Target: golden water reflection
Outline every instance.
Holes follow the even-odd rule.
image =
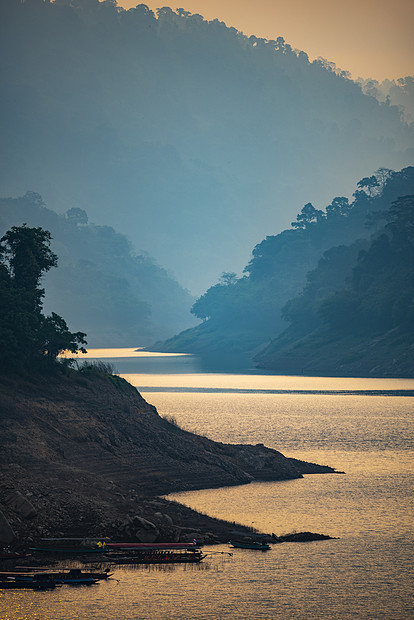
[[[129,365],[126,374],[162,415],[173,415],[181,426],[223,442],[240,443],[263,443],[293,457],[334,466],[347,474],[315,475],[292,481],[261,483],[173,495],[175,499],[208,513],[279,534],[294,530],[309,530],[340,537],[336,540],[305,544],[283,543],[266,554],[235,549],[231,557],[227,545],[217,546],[199,568],[178,566],[171,570],[116,570],[115,579],[92,588],[64,588],[51,592],[0,592],[0,620],[201,620],[269,620],[275,618],[290,620],[340,620],[344,619],[405,620],[414,617],[412,585],[413,499],[413,397],[350,394],[357,390],[414,390],[414,380],[290,377],[255,374],[210,374],[185,371],[192,358],[146,354],[131,349],[115,350],[89,351],[88,358],[117,359]],[[160,374],[154,367],[158,360],[167,360],[168,374]],[[340,394],[317,394],[318,390],[344,391]],[[292,393],[270,393],[278,388]],[[179,392],[167,392],[164,388],[179,388]],[[211,394],[196,390],[211,389]]]
[[[137,358],[168,357],[180,357],[188,354],[182,353],[166,353],[148,352],[144,351],[140,348],[135,348],[88,348],[86,353],[78,353],[75,357],[80,360],[87,359],[128,358]],[[74,357],[73,353],[67,352],[63,357]]]
[[[401,390],[414,390],[414,379],[354,378],[287,376],[255,374],[200,373],[190,373],[170,374],[166,375],[130,373],[121,375],[138,388],[156,386],[160,387],[185,388],[195,389],[200,388],[232,390],[278,390],[301,391],[345,391],[374,390],[378,391]]]

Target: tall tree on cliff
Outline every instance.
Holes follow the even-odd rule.
[[[57,256],[50,249],[51,234],[41,228],[31,228],[25,225],[12,227],[0,240],[0,367],[17,369],[51,367],[55,361],[60,352],[67,349],[74,353],[79,350],[85,351],[81,345],[86,344],[84,332],[70,332],[63,318],[54,313],[47,317],[42,314],[42,300],[45,293],[41,286],[41,277],[51,268],[57,266]]]

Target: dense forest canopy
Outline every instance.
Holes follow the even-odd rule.
[[[271,340],[265,351],[258,359],[271,367],[277,351],[328,325],[332,339],[352,334],[358,337],[373,337],[379,333],[396,328],[406,331],[412,318],[414,281],[412,222],[414,183],[414,167],[408,167],[399,172],[382,169],[358,182],[352,201],[338,195],[324,210],[316,209],[310,202],[305,205],[290,228],[275,236],[269,236],[253,249],[252,258],[241,278],[226,272],[218,284],[211,287],[195,302],[192,311],[203,323],[160,345],[162,349],[199,353],[213,359],[227,355],[231,362],[245,354],[243,362]],[[279,358],[278,370],[284,373],[284,367]]]
[[[319,299],[319,312],[324,323],[344,333],[368,334],[375,335],[402,325],[410,331],[414,330],[414,195],[401,196],[393,202],[389,210],[384,214],[387,222],[380,232],[375,234],[369,246],[358,253],[356,264],[352,270],[348,285],[335,293]]]
[[[217,20],[208,21],[181,9],[160,8],[155,15],[144,3],[126,12],[111,1],[85,0],[3,0],[0,5],[2,94],[0,112],[3,127],[0,178],[3,196],[20,196],[34,188],[61,214],[74,207],[86,210],[92,219],[127,234],[135,247],[149,251],[161,264],[169,266],[184,285],[200,294],[225,270],[239,272],[248,259],[248,249],[272,230],[286,229],[301,204],[325,205],[334,195],[349,196],[362,168],[370,174],[381,166],[397,169],[412,163],[414,130],[402,119],[402,111],[389,99],[379,102],[375,96],[365,95],[359,86],[324,60],[309,62],[306,53],[291,49],[275,29],[274,41],[247,36]]]
[[[382,219],[384,225],[374,233],[370,241],[356,242],[350,246],[337,248],[326,252],[315,270],[308,274],[308,284],[300,295],[289,302],[282,311],[291,325],[258,356],[257,360],[262,366],[286,372],[299,372],[329,374],[358,374],[378,376],[413,376],[414,370],[414,195],[405,195],[395,200],[387,211],[379,214],[375,221]]]
[[[12,226],[20,226],[24,223],[51,231],[51,247],[59,257],[58,267],[48,272],[44,278],[46,293],[44,304],[47,311],[54,310],[63,315],[72,329],[80,326],[88,335],[88,345],[93,346],[136,346],[148,344],[157,338],[169,336],[195,323],[195,319],[189,314],[193,299],[165,270],[160,267],[148,255],[136,254],[125,236],[108,226],[100,226],[89,222],[86,211],[79,208],[71,208],[61,216],[45,206],[41,195],[29,191],[25,196],[14,199],[0,199],[0,236]]]

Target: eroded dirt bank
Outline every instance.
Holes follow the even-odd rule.
[[[333,468],[296,461],[262,445],[255,446],[222,444],[185,431],[159,416],[155,408],[146,402],[135,388],[119,377],[99,374],[87,375],[73,372],[66,376],[61,375],[35,378],[5,377],[0,378],[0,512],[21,545],[43,536],[84,535],[150,540],[165,538],[180,540],[195,534],[207,542],[228,538],[235,525],[202,515],[180,505],[159,498],[163,493],[247,483],[253,480],[277,480],[299,478],[305,473],[333,473]]]

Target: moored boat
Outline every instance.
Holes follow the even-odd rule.
[[[206,556],[200,552],[190,553],[183,553],[164,551],[159,552],[139,552],[132,555],[127,555],[123,554],[111,556],[111,561],[116,564],[157,564],[164,563],[162,564],[185,563],[200,563]]]
[[[101,554],[105,552],[105,546],[110,539],[105,537],[97,538],[86,537],[80,538],[74,538],[63,537],[59,538],[41,538],[40,543],[36,546],[28,548],[30,551],[42,553],[69,555],[98,554]]]
[[[263,551],[272,550],[269,544],[259,541],[231,541],[229,543],[232,547],[244,549],[259,550]]]
[[[197,563],[202,561],[206,556],[202,554],[195,540],[191,542],[136,543],[115,542],[106,544],[106,557],[111,561],[117,564],[143,564],[166,563]]]
[[[86,575],[78,574],[71,575],[67,574],[57,578],[54,574],[49,573],[45,573],[45,574],[33,576],[27,575],[19,575],[14,578],[16,582],[34,583],[39,582],[39,577],[42,576],[46,580],[48,579],[56,584],[88,585],[96,584],[99,580],[90,576]]]
[[[54,579],[49,576],[45,574],[43,574],[27,579],[21,579],[17,577],[12,577],[0,578],[0,589],[28,589],[39,590],[54,589],[57,585]]]
[[[125,550],[149,550],[186,549],[197,549],[197,543],[195,540],[192,542],[174,542],[152,543],[140,543],[118,542],[111,542],[106,544],[106,548]]]
[[[32,570],[23,572],[15,571],[6,571],[0,572],[0,580],[5,581],[10,580],[18,582],[31,582],[52,580],[57,584],[92,584],[112,576],[108,568],[105,572],[91,571],[84,571],[80,569],[73,569],[53,571],[43,570],[41,571]]]
[[[73,583],[77,580],[83,579],[88,580],[92,580],[95,582],[107,579],[113,575],[113,573],[110,573],[108,568],[105,572],[91,571],[86,571],[79,569],[70,569],[67,571],[58,571],[56,572],[52,571],[48,573],[55,579],[56,583]]]
[[[0,581],[0,589],[24,589],[43,590],[52,589],[56,588],[57,583],[51,582],[48,585],[43,582],[37,582],[10,580],[8,581]]]
[[[73,555],[92,554],[102,554],[105,552],[105,548],[101,547],[92,548],[74,547],[73,548],[67,547],[30,547],[29,550],[34,552],[54,554],[69,554]]]

